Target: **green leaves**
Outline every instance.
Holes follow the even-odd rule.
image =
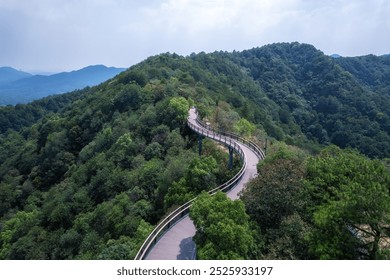
[[[195,238],[197,245],[198,259],[247,259],[250,255],[254,240],[249,225],[249,218],[245,211],[243,203],[238,200],[232,201],[223,193],[219,192],[213,196],[204,193],[197,198],[190,210],[190,218],[194,221],[197,231]]]
[[[363,247],[367,253],[363,258],[378,259],[386,248],[379,246],[382,239],[388,237],[388,225],[390,221],[390,176],[384,165],[378,161],[369,159],[353,151],[348,150],[344,151],[334,147],[330,147],[322,152],[320,156],[310,159],[308,163],[308,174],[305,183],[307,192],[312,201],[313,221],[315,229],[309,237],[313,245],[312,249],[319,258],[356,258]]]
[[[299,210],[300,204],[300,191],[304,174],[302,162],[296,159],[276,159],[266,164],[261,166],[259,172],[260,176],[257,177],[248,184],[246,189],[242,192],[242,198],[246,206],[248,212],[251,216],[259,225],[261,229],[265,230],[271,228],[277,228],[284,217],[288,216]]]
[[[310,227],[306,219],[307,214],[303,210],[305,202],[302,192],[302,181],[305,176],[305,165],[303,159],[300,159],[300,153],[285,145],[278,146],[275,151],[270,154],[263,163],[259,165],[259,175],[248,183],[241,196],[251,220],[258,226],[255,228],[258,239],[263,240],[264,244],[258,247],[255,254],[260,258],[271,259],[305,259],[309,258],[308,251],[308,244],[304,239]]]
[[[259,168],[260,175],[249,183],[242,195],[247,211],[251,218],[260,228],[259,233],[266,240],[258,254],[266,258],[279,259],[305,259],[309,258],[322,259],[375,259],[388,258],[389,250],[385,240],[389,239],[390,209],[390,175],[385,165],[377,160],[371,160],[355,151],[342,149],[332,146],[325,149],[317,156],[312,156],[303,161],[300,154],[289,150],[287,146],[283,146],[278,150],[270,155]]]
[[[203,191],[208,191],[216,187],[216,177],[215,175],[218,170],[218,166],[216,160],[211,156],[204,156],[200,157],[196,157],[190,162],[188,167],[183,177],[177,182],[173,182],[168,191],[167,195],[165,199],[165,208],[168,208],[173,205],[180,205],[190,200]]]
[[[3,224],[0,234],[0,259],[10,259],[18,249],[20,244],[15,244],[19,239],[29,234],[30,231],[39,224],[39,210],[35,210],[31,212],[19,211],[17,214]],[[18,255],[18,259],[24,258],[22,255]]]
[[[173,114],[178,122],[182,124],[186,122],[188,116],[189,104],[187,100],[183,97],[174,97],[170,99],[169,104],[169,109]]]
[[[0,217],[2,240],[0,250],[7,250],[2,256],[28,258],[117,258],[132,255],[135,249],[134,236],[142,220],[155,224],[170,207],[186,201],[201,192],[214,187],[234,174],[227,170],[226,150],[204,143],[204,157],[197,159],[195,150],[196,140],[185,126],[189,105],[196,105],[201,115],[215,125],[261,141],[269,138],[266,160],[259,166],[261,173],[248,187],[243,198],[255,228],[254,238],[266,248],[259,246],[254,254],[258,257],[293,258],[308,258],[306,240],[311,244],[314,258],[355,258],[356,248],[364,247],[373,257],[383,257],[383,249],[375,247],[388,235],[388,214],[389,170],[385,171],[379,162],[369,160],[356,153],[329,148],[319,156],[303,162],[301,153],[276,143],[271,137],[318,152],[318,142],[355,147],[369,156],[382,158],[390,155],[390,125],[385,58],[372,64],[369,59],[347,60],[333,60],[309,45],[293,43],[271,45],[242,52],[191,55],[187,57],[168,54],[151,57],[106,83],[69,94],[51,97],[26,105],[0,108]],[[202,258],[247,258],[247,225],[225,211],[233,206],[217,201],[226,219],[210,209],[211,220],[199,253]],[[31,228],[25,227],[21,236],[12,231],[10,223],[35,210],[39,213]],[[353,239],[349,227],[358,232],[363,241]],[[232,250],[238,243],[243,244],[241,249]],[[225,240],[231,248],[226,247],[218,240]],[[205,208],[213,209],[217,205],[207,204]],[[279,150],[270,156],[274,148]],[[375,77],[375,82],[366,78]],[[337,64],[348,70],[350,75]]]
[[[247,120],[244,118],[242,118],[235,124],[234,129],[237,133],[245,137],[251,137],[255,130],[255,125],[251,123]]]
[[[218,166],[216,161],[213,157],[209,156],[205,156],[200,158],[195,158],[191,163],[185,177],[187,183],[189,188],[199,194],[202,190],[209,190],[216,186],[216,179],[214,174],[216,173]]]

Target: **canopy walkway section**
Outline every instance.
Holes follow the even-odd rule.
[[[182,205],[170,214],[159,223],[145,241],[139,251],[135,259],[140,260],[145,259],[156,260],[194,259],[196,254],[196,246],[192,239],[196,232],[195,227],[188,214],[191,205],[196,198]],[[187,123],[190,129],[202,136],[209,138],[225,145],[240,155],[243,163],[242,167],[238,173],[228,181],[209,192],[211,194],[221,191],[225,191],[230,199],[237,199],[239,193],[250,180],[257,175],[257,170],[256,166],[259,161],[265,157],[264,152],[254,143],[232,133],[213,129],[198,119],[198,115],[195,108],[191,108],[189,112],[188,122]]]

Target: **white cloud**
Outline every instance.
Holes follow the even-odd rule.
[[[221,50],[241,50],[274,42],[287,41],[297,41],[310,43],[327,53],[339,53],[343,55],[354,55],[372,53],[389,53],[390,39],[388,35],[390,30],[390,3],[386,0],[319,0],[167,0],[161,1],[111,0],[0,0],[0,37],[5,39],[0,46],[0,63],[23,68],[39,68],[43,70],[72,69],[90,64],[102,63],[110,65],[128,66],[151,55],[169,51],[187,55],[193,52]]]

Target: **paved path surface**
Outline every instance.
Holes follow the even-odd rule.
[[[195,244],[192,239],[196,232],[195,226],[187,214],[186,216],[170,228],[158,241],[148,254],[145,259],[154,260],[178,260],[193,259],[195,254]],[[256,166],[259,160],[258,156],[250,149],[245,145],[232,139],[244,150],[247,167],[243,176],[239,183],[226,194],[232,199],[237,199],[239,193],[244,187],[249,180],[257,175],[257,171]],[[195,109],[191,109],[188,121],[194,125],[199,126],[196,121],[196,114]]]

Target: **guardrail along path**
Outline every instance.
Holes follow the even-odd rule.
[[[154,230],[145,241],[138,253],[135,259],[165,260],[186,259],[193,259],[195,256],[195,244],[192,239],[196,232],[195,226],[189,217],[188,212],[193,200],[191,200],[177,209],[157,225]],[[195,108],[189,110],[188,126],[197,133],[233,148],[241,157],[243,161],[243,165],[240,171],[231,179],[217,188],[208,193],[214,193],[220,190],[226,191],[229,198],[234,199],[238,199],[238,194],[249,180],[257,175],[257,171],[256,166],[259,160],[264,158],[264,154],[262,150],[253,143],[237,135],[227,132],[214,130],[199,120]]]

